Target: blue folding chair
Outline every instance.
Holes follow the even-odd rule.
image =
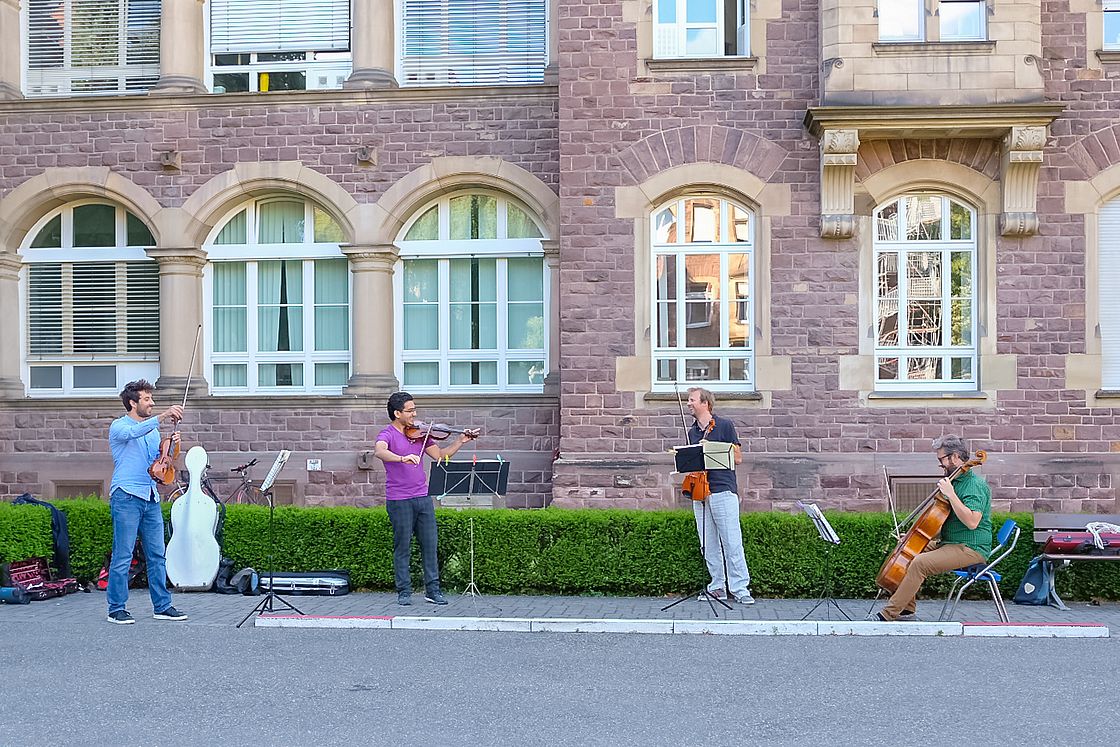
[[[1020,529],[1014,519],[1007,519],[997,533],[997,545],[990,551],[986,564],[978,564],[968,568],[954,571],[956,577],[943,606],[939,621],[951,620],[958,604],[965,590],[978,581],[986,582],[1002,623],[1010,621],[997,583],[1001,580],[1001,575],[992,569],[1013,551],[1020,534]]]

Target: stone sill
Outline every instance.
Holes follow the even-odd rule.
[[[718,404],[737,401],[758,402],[764,400],[763,393],[756,391],[744,391],[740,392],[730,391],[713,391]],[[676,393],[658,392],[650,392],[643,395],[643,400],[649,402],[678,402],[678,397]],[[684,400],[686,391],[682,391],[682,401]]]
[[[384,409],[386,401],[380,396],[374,398],[367,396],[346,394],[334,396],[313,395],[299,396],[201,396],[188,398],[187,411],[192,409],[243,410],[340,409]],[[488,393],[476,395],[416,395],[416,400],[426,408],[447,409],[469,408],[477,410],[487,406],[500,407],[559,407],[559,398],[554,394],[528,394]],[[55,410],[76,410],[94,407],[115,406],[123,411],[118,396],[106,397],[31,398],[7,399],[0,398],[0,409],[39,410],[49,408]]]
[[[1095,394],[1096,399],[1120,399],[1120,390],[1098,390]]]
[[[883,56],[936,55],[966,56],[995,53],[996,45],[995,41],[969,41],[965,42],[879,42],[871,44],[874,54]]]
[[[1096,55],[1102,63],[1120,63],[1120,50],[1111,50],[1097,50]]]
[[[940,400],[978,400],[985,401],[989,398],[986,393],[979,391],[944,392],[934,391],[874,391],[867,394],[868,399],[882,399],[886,400],[895,399]]]
[[[753,71],[758,65],[758,57],[745,57],[730,56],[726,57],[698,58],[652,59],[644,60],[647,69],[653,73],[694,72],[747,71]]]
[[[533,99],[558,100],[558,85],[520,85],[516,86],[481,86],[475,87],[453,86],[423,88],[369,89],[339,89],[308,91],[284,91],[216,94],[95,96],[50,98],[27,98],[0,102],[0,114],[35,112],[55,112],[151,111],[254,106],[282,106],[363,105],[381,103],[419,103],[435,101],[452,101],[470,103],[488,100]]]

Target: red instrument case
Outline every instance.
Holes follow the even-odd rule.
[[[1095,546],[1093,534],[1087,531],[1055,532],[1048,537],[1042,549],[1043,554],[1120,555],[1120,533],[1105,532],[1099,533],[1104,545],[1104,550]]]
[[[45,558],[35,557],[24,560],[11,562],[0,567],[0,586],[13,586],[23,589],[32,600],[44,600],[81,590],[79,582],[74,578],[52,579],[50,570]]]

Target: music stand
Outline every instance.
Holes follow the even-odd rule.
[[[797,500],[796,505],[801,508],[812,521],[821,540],[827,543],[821,593],[817,602],[800,620],[806,620],[821,604],[825,604],[826,618],[830,620],[830,606],[836,608],[845,619],[851,620],[847,613],[841,608],[832,596],[833,579],[832,550],[840,544],[840,539],[826,518],[815,503],[804,503]]]
[[[240,628],[247,620],[255,614],[259,615],[266,612],[270,613],[274,612],[274,602],[278,601],[285,607],[301,616],[304,614],[274,591],[273,573],[274,567],[274,538],[273,531],[275,502],[271,489],[277,476],[290,457],[290,450],[281,450],[259,489],[267,499],[269,507],[268,538],[269,551],[268,560],[268,590],[264,596],[235,627]]]
[[[703,443],[673,447],[675,468],[673,473],[684,473],[702,471],[709,468],[725,469],[728,467],[706,467],[709,462],[707,447],[709,443],[720,445],[716,442],[701,442]],[[714,605],[716,601],[730,611],[732,607],[726,601],[712,594],[705,583],[700,590],[684,594],[678,599],[662,608],[661,611],[665,611],[688,599],[701,598],[708,602],[713,614],[718,618],[719,614]],[[701,502],[702,510],[700,538],[700,549],[707,573],[706,545],[708,502],[706,498]],[[720,450],[713,451],[713,456]],[[725,446],[732,447],[731,443]]]
[[[500,498],[508,489],[509,462],[499,456],[493,460],[480,460],[476,457],[470,461],[437,461],[432,464],[429,476],[429,495],[439,500],[449,495],[460,495],[465,497],[468,507],[473,496],[484,495]],[[472,514],[469,518],[469,542],[470,576],[469,583],[461,595],[482,596],[475,582],[475,546],[473,520]],[[475,492],[477,487],[482,492]]]

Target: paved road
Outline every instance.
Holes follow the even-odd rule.
[[[139,624],[115,627],[103,622],[102,596],[84,595],[22,608],[0,607],[0,682],[4,683],[0,744],[24,746],[70,744],[517,744],[954,744],[1062,745],[1113,741],[1116,699],[1112,664],[1120,654],[1118,639],[837,638],[523,634],[366,630],[293,630],[232,627],[253,601],[234,597],[213,604],[207,595],[175,598],[182,608],[204,612],[185,624],[154,621],[143,596],[131,605]],[[953,712],[968,714],[954,724]]]

